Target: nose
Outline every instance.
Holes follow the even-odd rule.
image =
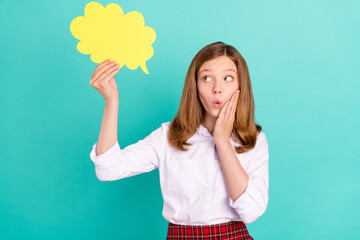
[[[213,89],[213,93],[216,94],[220,94],[221,92],[220,88],[216,87]]]
[[[218,82],[217,78],[214,82],[213,89],[213,94],[217,95],[215,94],[220,94],[221,92],[221,86],[220,88],[221,84],[219,80]]]

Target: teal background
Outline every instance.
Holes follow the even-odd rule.
[[[145,25],[154,28],[157,36],[153,46],[155,55],[146,62],[150,74],[146,75],[141,69],[129,70],[124,66],[115,77],[120,93],[118,139],[121,149],[144,138],[164,122],[172,120],[178,108],[187,69],[193,57],[203,46],[216,41],[223,41],[236,47],[248,63],[256,105],[256,120],[263,128],[269,142],[270,186],[269,203],[266,212],[255,222],[247,225],[250,234],[256,239],[360,239],[359,217],[360,187],[358,178],[360,149],[358,141],[360,116],[359,112],[360,66],[359,62],[360,24],[360,1],[188,1],[133,1],[113,1],[122,7],[125,13],[136,10],[145,17]],[[93,144],[97,141],[105,102],[101,95],[88,83],[96,64],[90,60],[90,56],[79,53],[75,47],[79,41],[70,34],[70,24],[73,19],[84,14],[84,7],[89,1],[17,1],[1,0],[0,5],[0,91],[1,132],[0,203],[0,239],[165,239],[168,223],[162,216],[162,198],[157,170],[113,182],[101,182],[96,178],[94,166],[89,156]],[[105,6],[112,1],[98,1]]]

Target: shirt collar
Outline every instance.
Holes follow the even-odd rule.
[[[201,123],[197,131],[198,133],[203,135],[206,136],[212,136],[207,129],[208,128],[205,128]]]

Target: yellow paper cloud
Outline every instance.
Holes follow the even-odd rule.
[[[118,63],[120,68],[125,65],[132,70],[137,69],[139,65],[146,74],[149,74],[146,65],[146,61],[152,57],[154,51],[151,45],[156,40],[156,32],[150,27],[144,26],[145,22],[142,14],[136,11],[129,12],[124,15],[122,8],[118,5],[114,3],[108,4],[105,8],[100,4],[96,2],[90,2],[85,7],[84,12],[84,16],[80,16],[73,19],[70,25],[70,31],[72,35],[81,41],[77,45],[77,49],[80,53],[87,54],[91,54],[90,59],[97,64],[109,59]]]

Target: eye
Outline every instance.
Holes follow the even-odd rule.
[[[204,76],[203,78],[205,81],[207,77],[210,77],[208,76]]]
[[[225,79],[228,77],[232,78],[231,79],[232,81],[233,77],[231,76],[226,76]]]

